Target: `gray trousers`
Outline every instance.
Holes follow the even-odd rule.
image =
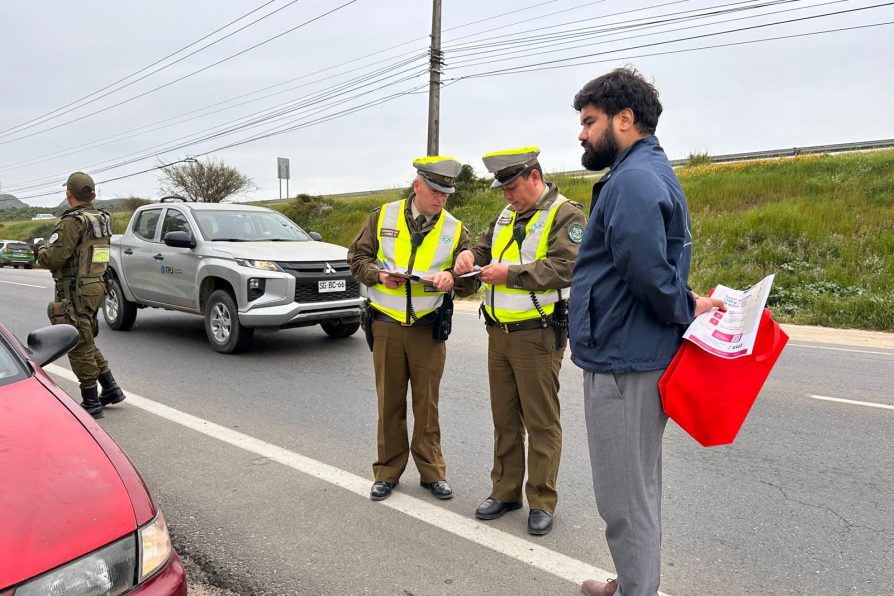
[[[664,371],[657,370],[639,373],[603,374],[584,371],[585,412],[594,489],[598,512],[606,524],[606,538],[618,576],[617,596],[655,596],[660,582],[661,511],[661,467],[662,439],[667,419],[662,407],[657,385]]]

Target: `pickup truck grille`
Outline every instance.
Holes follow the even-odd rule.
[[[358,282],[352,277],[347,261],[343,260],[338,261],[297,262],[277,262],[288,273],[296,277],[295,296],[295,301],[303,303],[320,303],[346,299],[357,298],[361,295]],[[347,289],[343,292],[328,292],[320,293],[318,282],[327,280],[345,280]]]

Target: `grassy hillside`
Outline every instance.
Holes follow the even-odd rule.
[[[839,327],[894,331],[894,150],[858,154],[806,156],[796,158],[731,164],[708,164],[676,170],[687,196],[693,220],[693,261],[690,285],[703,293],[718,283],[742,289],[773,272],[777,273],[769,304],[781,321]],[[282,212],[307,229],[320,232],[326,240],[348,246],[373,208],[408,193],[393,189],[359,196],[313,197],[305,195],[289,200],[263,203]],[[467,167],[458,193],[451,198],[447,207],[466,224],[474,238],[505,204],[499,192],[489,190],[487,182],[476,179]],[[48,236],[53,223],[25,221],[0,224],[0,238],[27,239],[33,236]],[[558,177],[552,177],[567,197],[588,206],[594,177]],[[125,213],[115,213],[114,230],[123,230],[129,215]]]
[[[769,304],[780,321],[838,327],[894,331],[894,150],[858,154],[805,156],[800,158],[729,164],[711,164],[677,169],[687,196],[693,220],[693,260],[690,286],[703,293],[718,283],[742,290],[772,272],[777,273]],[[372,209],[400,194],[367,198],[335,199],[300,197],[278,208],[307,228],[319,231],[330,241],[348,245]],[[473,179],[448,204],[448,208],[466,224],[474,238],[504,204],[500,195]],[[594,177],[552,177],[567,197],[588,206]]]

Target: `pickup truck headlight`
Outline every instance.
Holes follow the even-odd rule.
[[[14,596],[106,596],[113,596],[125,593],[133,587],[134,572],[137,552],[134,533],[127,537],[100,549],[84,557],[56,569],[17,587],[14,592]]]
[[[154,520],[139,530],[141,553],[140,584],[166,564],[173,550],[170,537],[163,515],[160,511]]]
[[[277,272],[283,272],[282,268],[274,261],[245,259],[236,259],[237,264],[242,266]]]

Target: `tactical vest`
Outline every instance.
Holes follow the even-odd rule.
[[[111,214],[104,210],[91,211],[84,208],[79,208],[64,214],[63,218],[70,217],[78,219],[82,226],[82,234],[74,253],[65,263],[61,272],[63,281],[76,280],[79,287],[92,283],[101,282],[107,268],[109,260],[111,229]]]
[[[491,250],[491,263],[525,264],[546,258],[549,250],[548,239],[558,209],[568,199],[558,194],[548,209],[538,209],[526,224],[526,234],[520,248],[513,235],[513,230],[518,213],[508,207],[503,210],[497,220],[493,230]],[[504,284],[498,285],[486,284],[484,306],[487,313],[493,320],[504,323],[515,322],[539,318],[545,318],[554,312],[555,304],[563,298],[562,290],[531,291],[522,289],[510,288]]]
[[[432,275],[452,267],[453,256],[460,239],[461,223],[443,209],[433,229],[427,233],[415,251],[412,246],[413,231],[408,226],[405,215],[406,199],[385,204],[380,210],[376,231],[378,243],[377,257],[381,268],[404,273],[408,272],[413,254],[411,273],[419,277]],[[372,307],[399,321],[411,324],[414,319],[407,310],[406,286],[390,289],[383,284],[376,284],[367,290]],[[407,280],[410,290],[410,308],[417,319],[436,310],[443,303],[443,294],[428,283]]]

